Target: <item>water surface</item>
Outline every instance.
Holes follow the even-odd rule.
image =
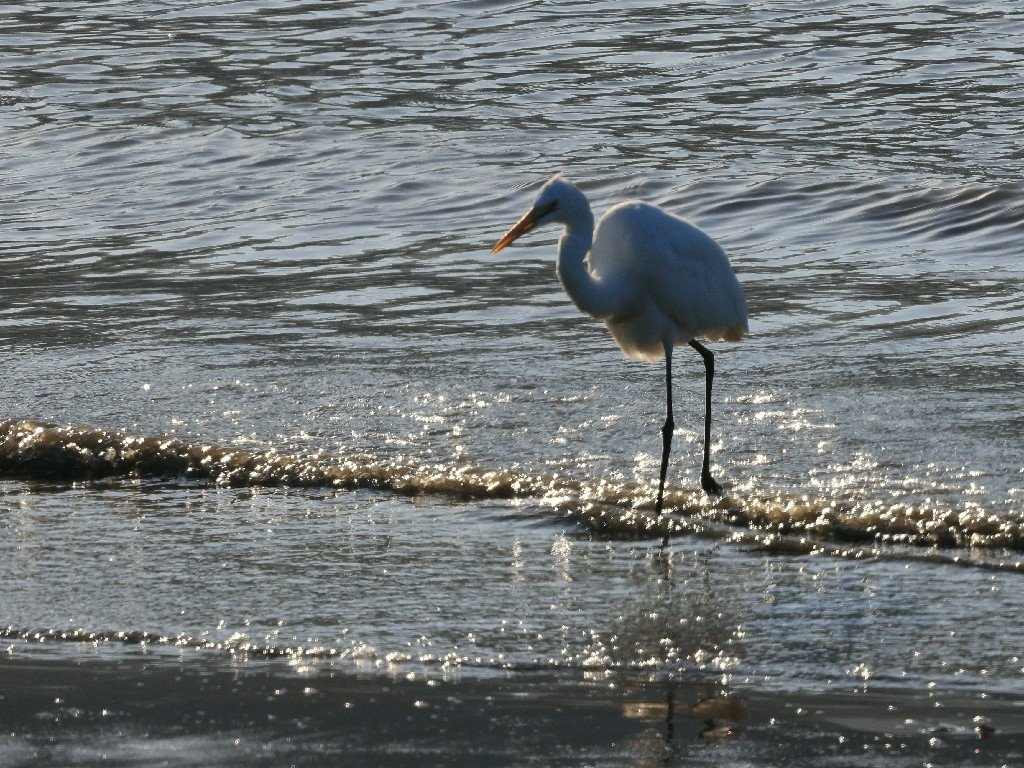
[[[1012,2],[984,3],[483,3],[46,3],[0,9],[0,160],[6,193],[0,200],[0,420],[21,435],[5,445],[20,463],[39,424],[83,429],[48,433],[62,462],[83,435],[114,435],[116,461],[136,437],[220,457],[206,474],[167,466],[60,477],[11,469],[0,483],[0,622],[21,652],[32,653],[31,637],[136,635],[210,646],[315,649],[321,661],[417,675],[537,669],[711,676],[813,690],[882,679],[924,691],[929,683],[1020,696],[1024,667],[1017,645],[1024,459],[1021,383],[1024,372],[1024,188],[1019,181],[1024,15]],[[717,503],[698,492],[703,387],[701,359],[682,348],[676,356],[676,440],[668,485],[677,533],[666,553],[647,519],[659,463],[663,394],[660,368],[623,359],[599,322],[578,315],[553,276],[555,231],[537,231],[495,259],[488,249],[559,169],[581,184],[597,213],[627,197],[656,201],[711,233],[728,252],[751,305],[750,335],[741,343],[717,345],[713,469],[729,494]],[[236,452],[349,473],[359,481],[295,483],[296,467],[258,476],[225,458]]]

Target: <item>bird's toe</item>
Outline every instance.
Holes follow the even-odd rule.
[[[704,491],[710,495],[719,496],[724,493],[722,486],[708,473],[703,473],[701,479],[701,484]]]

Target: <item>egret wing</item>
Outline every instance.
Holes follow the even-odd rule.
[[[738,340],[747,329],[746,302],[740,285],[723,250],[713,239],[697,227],[654,206],[643,203],[624,203],[611,209],[599,222],[590,258],[591,268],[598,274],[629,274],[647,296],[677,327],[680,342],[699,335],[714,340],[721,339]]]

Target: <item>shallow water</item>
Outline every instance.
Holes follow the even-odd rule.
[[[12,662],[0,656],[8,697],[0,702],[5,728],[0,737],[0,759],[14,765],[48,766],[126,764],[253,766],[286,764],[300,766],[532,765],[673,766],[794,765],[916,766],[926,761],[944,765],[981,766],[1018,763],[1024,751],[1024,729],[1012,701],[998,695],[985,699],[934,690],[917,697],[897,688],[860,691],[853,695],[727,691],[713,684],[676,682],[653,685],[627,679],[614,686],[547,673],[526,673],[495,680],[469,679],[446,681],[342,675],[331,671],[314,676],[283,665],[247,664],[228,668],[187,652],[178,660],[131,657],[113,658],[101,651],[91,655],[87,664],[67,664],[54,652]],[[62,698],[38,683],[61,674]],[[180,705],[200,701],[202,710]]]
[[[723,675],[814,687],[876,679],[1020,692],[1024,678],[1017,632],[1024,465],[1020,387],[1024,369],[1024,188],[1019,181],[1024,15],[1014,4],[712,3],[680,8],[641,3],[138,3],[11,5],[0,10],[0,158],[6,194],[0,198],[0,420],[82,426],[85,434],[138,437],[215,451],[212,471],[130,467],[101,482],[5,467],[0,487],[0,623],[11,637],[136,633],[241,649],[302,647],[341,664],[425,674],[531,668]],[[727,501],[711,502],[698,492],[703,384],[699,357],[676,353],[676,433],[668,496],[679,528],[666,556],[648,516],[658,466],[663,395],[660,368],[623,359],[601,325],[576,313],[553,276],[555,231],[538,231],[495,259],[488,249],[557,169],[579,182],[598,212],[627,196],[655,201],[688,218],[722,242],[748,294],[752,332],[740,345],[717,345],[713,464]],[[222,460],[229,451],[349,471],[364,481],[288,489]],[[54,433],[60,458],[78,438]],[[24,459],[24,434],[6,447]]]

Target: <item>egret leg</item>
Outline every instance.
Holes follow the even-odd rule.
[[[712,495],[721,495],[723,491],[722,487],[715,481],[710,472],[710,440],[711,418],[712,387],[714,372],[714,356],[712,352],[696,340],[692,340],[688,343],[702,356],[706,370],[706,394],[704,428],[704,449],[701,476],[701,485],[705,492]]]
[[[659,487],[656,505],[656,514],[660,516],[663,506],[663,496],[674,423],[672,413],[672,381],[671,370],[672,350],[671,346],[666,344],[666,381],[667,403],[667,416],[662,428],[663,444],[663,449],[660,473]]]

